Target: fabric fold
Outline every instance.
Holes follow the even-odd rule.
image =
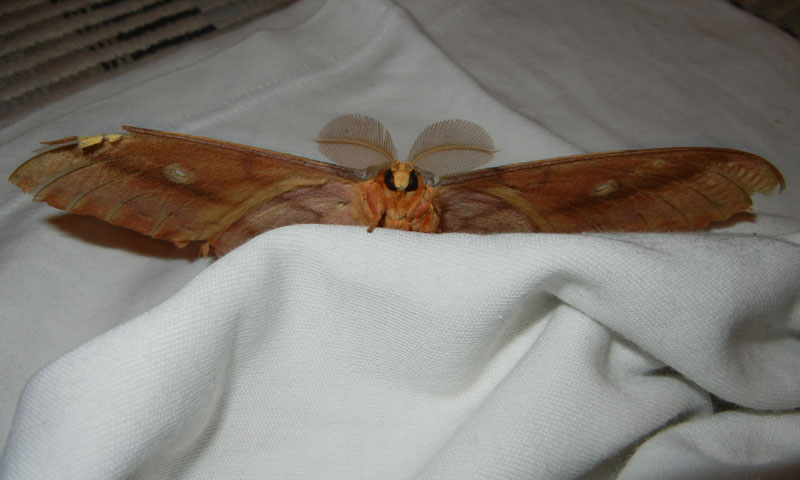
[[[796,337],[798,291],[786,291],[787,279],[800,277],[800,247],[790,243],[738,235],[504,235],[499,238],[464,235],[425,236],[383,230],[370,234],[353,227],[296,226],[262,235],[209,267],[170,301],[71,352],[34,376],[23,395],[4,459],[5,478],[49,478],[57,474],[78,478],[176,478],[221,471],[222,465],[238,465],[247,476],[263,471],[335,478],[366,477],[382,472],[391,477],[454,478],[502,472],[511,477],[550,473],[556,464],[563,476],[579,476],[627,449],[633,438],[643,438],[678,419],[705,418],[713,411],[707,389],[725,400],[751,407],[790,410],[798,407]],[[722,292],[707,276],[722,263],[734,289]],[[678,373],[663,372],[666,363]],[[38,461],[48,451],[49,462]]]

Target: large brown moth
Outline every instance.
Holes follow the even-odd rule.
[[[338,165],[321,162],[273,151],[200,137],[124,126],[128,133],[71,137],[44,143],[49,147],[14,170],[9,180],[36,199],[76,214],[90,215],[182,247],[193,241],[205,241],[201,253],[221,256],[263,231],[290,224],[317,223],[382,227],[425,232],[486,232],[679,231],[700,229],[749,208],[754,192],[766,194],[785,183],[779,171],[767,161],[751,153],[721,148],[665,148],[585,154],[466,172],[491,160],[495,150],[491,137],[479,126],[463,120],[449,120],[433,124],[421,132],[405,161],[399,161],[390,134],[378,121],[362,115],[346,115],[329,122],[316,140],[322,153]]]

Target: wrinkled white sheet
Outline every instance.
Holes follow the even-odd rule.
[[[800,460],[800,362],[800,215],[799,211],[800,45],[789,36],[723,2],[464,2],[403,0],[408,12],[384,0],[328,1],[305,0],[282,12],[174,54],[45,107],[0,132],[3,168],[9,173],[42,140],[114,130],[127,124],[198,134],[319,158],[310,139],[334,116],[355,111],[383,120],[402,151],[427,124],[453,116],[475,121],[489,130],[500,150],[496,165],[585,151],[692,144],[744,148],[767,157],[784,172],[789,187],[780,195],[756,199],[757,218],[714,233],[625,235],[429,235],[328,226],[296,226],[268,232],[215,263],[90,219],[69,216],[31,201],[9,184],[0,185],[0,373],[0,425],[9,435],[0,467],[0,478],[565,478],[578,476],[636,478],[791,478]],[[714,413],[709,393],[746,410]]]

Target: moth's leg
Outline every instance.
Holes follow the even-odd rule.
[[[370,233],[381,224],[385,212],[381,211],[380,210],[370,221],[370,223],[367,229],[367,232]]]
[[[434,233],[438,231],[440,217],[436,203],[435,191],[432,187],[426,186],[423,194],[408,215],[406,220],[410,223],[411,230],[426,233]]]
[[[385,209],[380,196],[376,190],[375,184],[371,184],[369,188],[363,189],[361,194],[362,206],[367,213],[368,227],[367,231],[371,232],[376,228],[381,225],[385,215]]]
[[[384,210],[377,210],[374,214],[370,220],[367,230],[370,233],[376,228],[382,224],[385,214]]]

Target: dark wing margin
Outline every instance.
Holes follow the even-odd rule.
[[[331,219],[349,223],[358,222],[350,208],[340,206],[349,202],[354,186],[360,179],[359,172],[339,166],[263,149],[195,136],[130,127],[122,127],[130,133],[67,138],[47,143],[45,150],[24,163],[11,174],[9,180],[39,201],[76,214],[90,215],[134,231],[183,246],[192,241],[201,240],[212,242],[254,208],[269,204],[273,210],[261,214],[262,221],[247,224],[246,234],[252,236],[268,228],[295,223],[331,223]],[[291,203],[301,199],[300,206],[308,203],[301,193],[318,195],[320,191],[337,193],[336,202],[327,202],[330,208],[336,207],[334,214],[319,206],[311,215],[305,208],[297,208]],[[217,241],[220,250],[229,251],[228,245],[244,243],[243,232],[227,242]]]
[[[572,233],[588,231],[678,231],[704,229],[712,222],[723,220],[750,207],[753,193],[769,194],[778,185],[782,191],[785,185],[782,175],[774,166],[759,156],[741,151],[721,148],[686,147],[622,151],[580,155],[499,167],[440,178],[441,231],[449,232],[495,233],[500,232],[551,232]]]

